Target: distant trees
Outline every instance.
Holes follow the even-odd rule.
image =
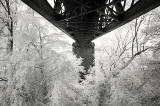
[[[0,8],[1,12],[0,15],[1,29],[0,28],[1,32],[1,37],[7,37],[8,41],[7,46],[6,50],[7,48],[7,53],[12,53],[13,49],[13,40],[14,32],[16,24],[16,19],[17,9],[17,5],[16,1],[8,0],[1,0],[0,3]],[[5,29],[6,27],[7,31]]]

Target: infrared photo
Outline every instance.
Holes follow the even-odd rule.
[[[0,0],[0,106],[160,106],[160,6],[160,0]]]

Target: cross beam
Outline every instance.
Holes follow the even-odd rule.
[[[60,23],[56,22],[56,18],[57,14],[53,11],[53,9],[49,3],[45,0],[22,0],[23,2],[29,6],[34,10],[45,18],[54,25],[66,34],[69,35],[72,39],[72,35],[71,37],[70,34],[67,32],[66,31]]]
[[[105,28],[103,29],[102,30],[100,33],[98,33],[97,37],[99,37],[119,27],[127,23],[140,16],[159,6],[160,4],[160,0],[140,0],[137,4],[132,7],[124,13],[121,15],[121,21],[116,22],[109,25]]]
[[[69,27],[68,24],[75,22],[75,24],[77,24],[81,21],[84,23],[86,22],[84,20],[79,20],[80,16],[81,18],[92,13],[99,15],[100,20],[98,20],[98,16],[96,21],[92,21],[91,23],[95,22],[98,26],[96,30],[92,28],[89,29],[91,30],[95,30],[94,33],[93,31],[94,35],[93,37],[89,39],[90,41],[95,39],[119,27],[142,15],[156,7],[160,5],[160,0],[132,0],[133,1],[129,4],[130,8],[126,10],[123,9],[125,9],[127,4],[125,3],[131,1],[131,0],[101,0],[104,1],[108,1],[106,2],[98,3],[101,1],[95,0],[87,0],[82,2],[77,0],[53,0],[56,2],[54,3],[59,2],[63,3],[64,7],[66,10],[62,13],[56,13],[55,11],[56,5],[52,8],[50,4],[49,4],[47,0],[21,0],[28,5],[36,11],[50,22],[61,30],[66,34],[70,36],[71,38],[76,39],[76,38],[73,32],[77,31],[73,27],[72,29],[73,24],[72,23]],[[105,18],[107,19],[102,19],[103,16],[107,17]],[[67,10],[68,9],[66,8],[71,9],[73,10]],[[81,29],[83,28],[81,27],[77,26]],[[121,13],[118,11],[122,10]],[[71,5],[76,5],[74,6],[76,7],[72,6]],[[104,24],[106,25],[102,25],[102,23]],[[58,9],[62,9],[62,6],[61,8]],[[124,8],[119,8],[122,7]],[[77,12],[80,11],[82,12]],[[103,22],[101,21],[104,20]]]

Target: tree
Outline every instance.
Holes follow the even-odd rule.
[[[14,32],[14,49],[12,52],[12,54],[7,61],[3,60],[0,64],[2,66],[0,72],[2,76],[0,80],[0,86],[5,89],[0,90],[2,92],[0,100],[0,105],[5,106],[15,106],[19,105],[21,106],[26,105],[28,106],[51,105],[58,101],[58,103],[63,105],[66,104],[75,103],[79,100],[74,99],[78,96],[77,90],[79,89],[74,86],[78,83],[78,77],[76,69],[81,70],[83,68],[78,68],[78,64],[77,67],[75,60],[73,66],[70,61],[64,56],[61,54],[59,54],[52,50],[52,47],[59,43],[61,46],[62,44],[65,46],[70,44],[61,41],[60,34],[54,36],[55,33],[50,33],[50,24],[41,17],[35,13],[29,7],[23,10],[21,6],[25,5],[20,3],[17,10],[17,17],[16,25],[13,30]],[[64,94],[55,96],[58,91],[59,90],[55,88],[61,87],[64,89],[59,92],[64,92]],[[67,97],[73,98],[68,100]],[[62,98],[59,100],[56,98]],[[67,101],[64,102],[63,99]],[[52,30],[53,31],[56,29]]]
[[[1,8],[0,19],[2,24],[1,31],[1,32],[3,31],[4,36],[8,38],[7,48],[5,49],[7,49],[7,53],[11,53],[12,54],[14,42],[13,43],[14,29],[16,25],[16,19],[17,5],[16,1],[8,0],[1,0],[0,3]],[[4,28],[7,28],[8,31],[5,30],[5,32],[4,32]],[[9,33],[6,33],[7,32]]]

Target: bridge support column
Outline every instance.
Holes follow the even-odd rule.
[[[83,79],[85,79],[84,75],[88,74],[89,73],[88,70],[89,68],[94,66],[95,65],[95,61],[94,50],[95,52],[94,48],[95,44],[91,42],[89,43],[82,43],[80,44],[76,42],[72,44],[73,48],[73,52],[75,56],[76,55],[77,58],[82,58],[82,61],[81,66],[83,66],[85,71],[86,72],[81,73],[83,72],[80,72],[80,77]]]

